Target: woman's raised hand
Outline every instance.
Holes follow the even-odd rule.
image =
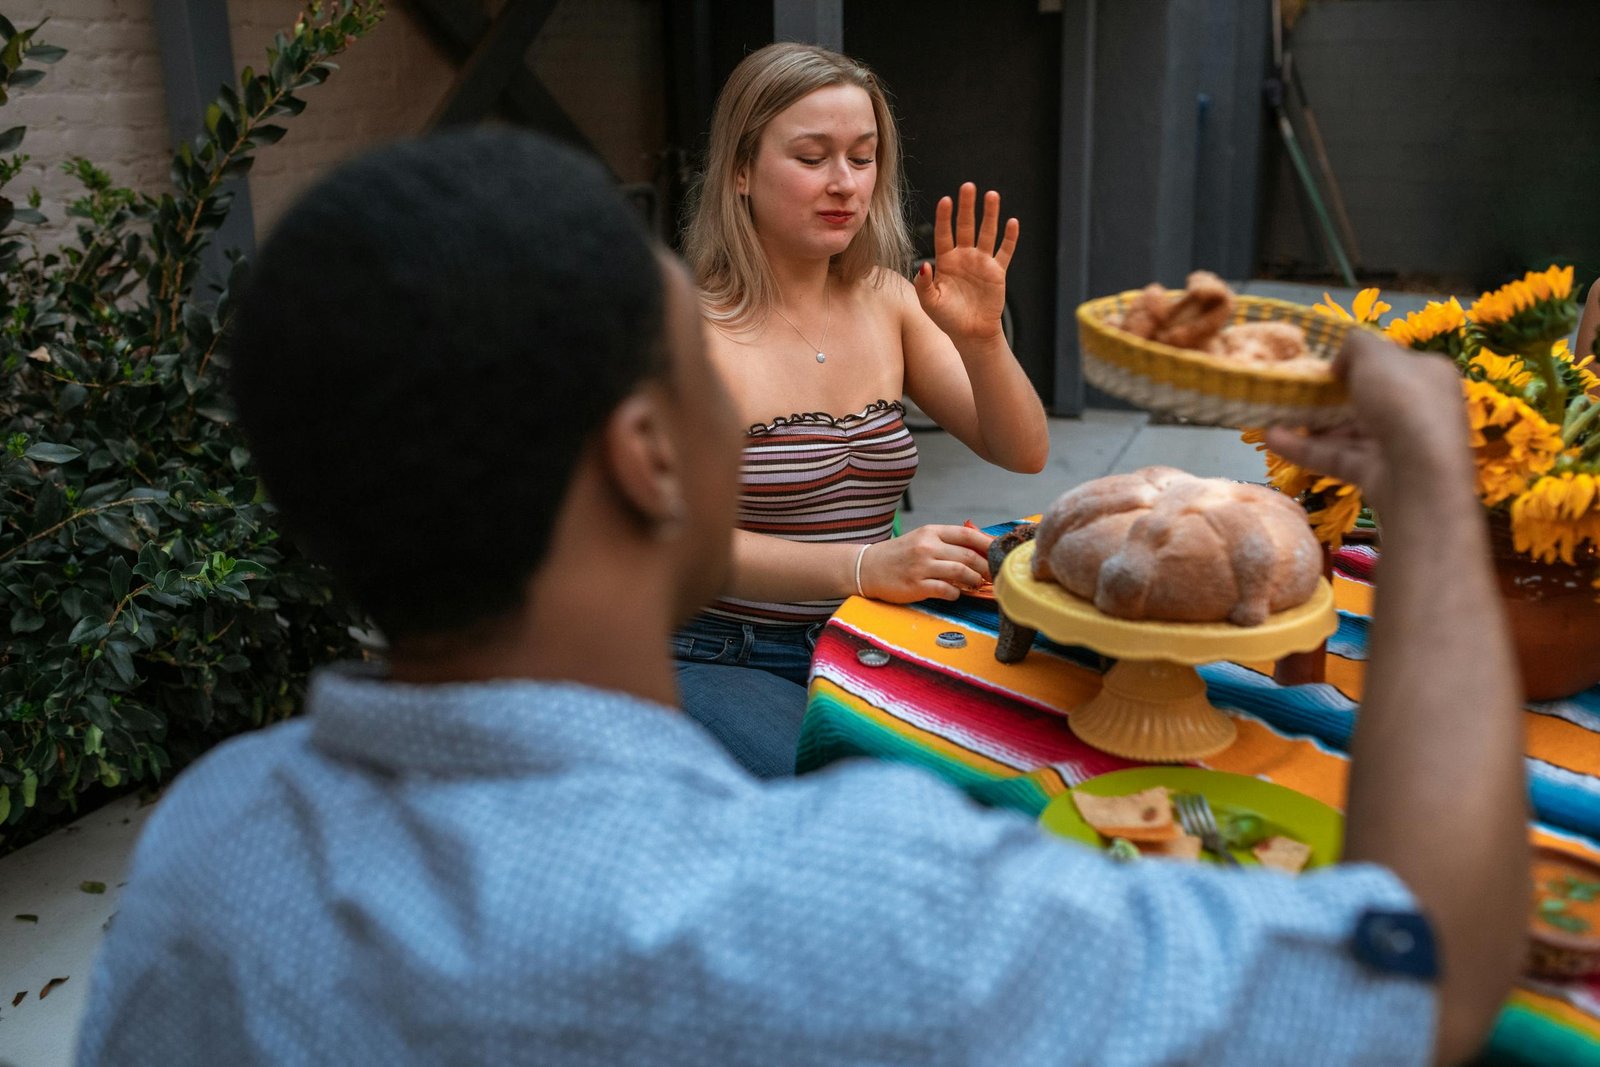
[[[1019,224],[1015,217],[1007,221],[997,250],[1001,196],[993,189],[986,193],[981,227],[976,224],[976,186],[969,182],[961,185],[952,231],[952,200],[946,195],[937,204],[934,231],[934,266],[922,265],[915,279],[915,287],[924,312],[953,340],[983,341],[1000,336],[1005,293],[1005,276],[1018,239]]]
[[[956,600],[962,591],[977,588],[989,575],[986,552],[993,537],[974,528],[948,525],[928,525],[887,541],[872,545],[861,558],[860,578],[862,591],[871,598],[893,603],[910,603],[929,598]]]

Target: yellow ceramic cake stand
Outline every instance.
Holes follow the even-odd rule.
[[[1228,623],[1182,623],[1126,620],[1107,615],[1055,583],[1032,578],[1035,544],[1029,541],[1011,552],[993,581],[1000,612],[1014,624],[1036,630],[1060,643],[1088,647],[1119,660],[1105,676],[1100,694],[1070,713],[1069,723],[1080,739],[1104,752],[1148,762],[1174,762],[1206,758],[1228,747],[1237,735],[1234,721],[1211,705],[1195,665],[1222,660],[1264,661],[1315,648],[1338,628],[1331,585],[1323,578],[1307,603],[1268,617],[1260,626],[1243,627]]]

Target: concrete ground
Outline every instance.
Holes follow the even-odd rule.
[[[43,839],[0,860],[0,1063],[12,1067],[63,1067],[71,1063],[74,1035],[84,1012],[90,968],[105,927],[112,918],[136,837],[153,807],[140,807],[137,797],[126,797],[110,804]],[[93,888],[103,884],[103,892],[87,892]]]
[[[1058,495],[1087,480],[1155,464],[1175,465],[1196,474],[1261,482],[1266,477],[1263,457],[1234,430],[1176,425],[1153,425],[1143,412],[1090,410],[1080,419],[1052,418],[1049,422],[1051,452],[1045,470],[1036,475],[1015,475],[978,460],[961,442],[941,431],[916,431],[920,462],[903,522],[907,527],[930,524],[959,524],[968,520],[982,526],[1043,511]]]

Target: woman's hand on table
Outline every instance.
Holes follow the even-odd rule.
[[[952,198],[943,196],[937,205],[934,232],[934,265],[923,264],[914,280],[918,299],[929,318],[961,348],[964,342],[980,342],[1002,336],[1006,273],[1017,243],[1019,224],[1015,217],[1007,221],[997,250],[996,239],[999,235],[1000,195],[992,189],[986,193],[981,227],[976,221],[976,186],[969,182],[960,187],[952,232]]]
[[[867,597],[892,603],[910,603],[930,598],[956,600],[964,590],[975,589],[988,579],[987,549],[993,537],[970,527],[929,524],[890,540],[871,545],[861,558],[861,589]]]

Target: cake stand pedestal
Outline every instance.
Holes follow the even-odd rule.
[[[1102,751],[1147,762],[1178,762],[1206,758],[1230,746],[1236,735],[1235,722],[1210,704],[1195,665],[1222,660],[1274,660],[1289,653],[1313,650],[1338,628],[1331,585],[1323,578],[1307,603],[1270,616],[1259,626],[1243,627],[1228,623],[1182,623],[1126,620],[1108,616],[1054,582],[1038,581],[1031,576],[1035,545],[1026,542],[1009,554],[993,581],[1001,616],[1013,626],[1036,630],[1060,643],[1087,647],[1119,660],[1105,676],[1100,693],[1067,716],[1073,731],[1085,742]]]

